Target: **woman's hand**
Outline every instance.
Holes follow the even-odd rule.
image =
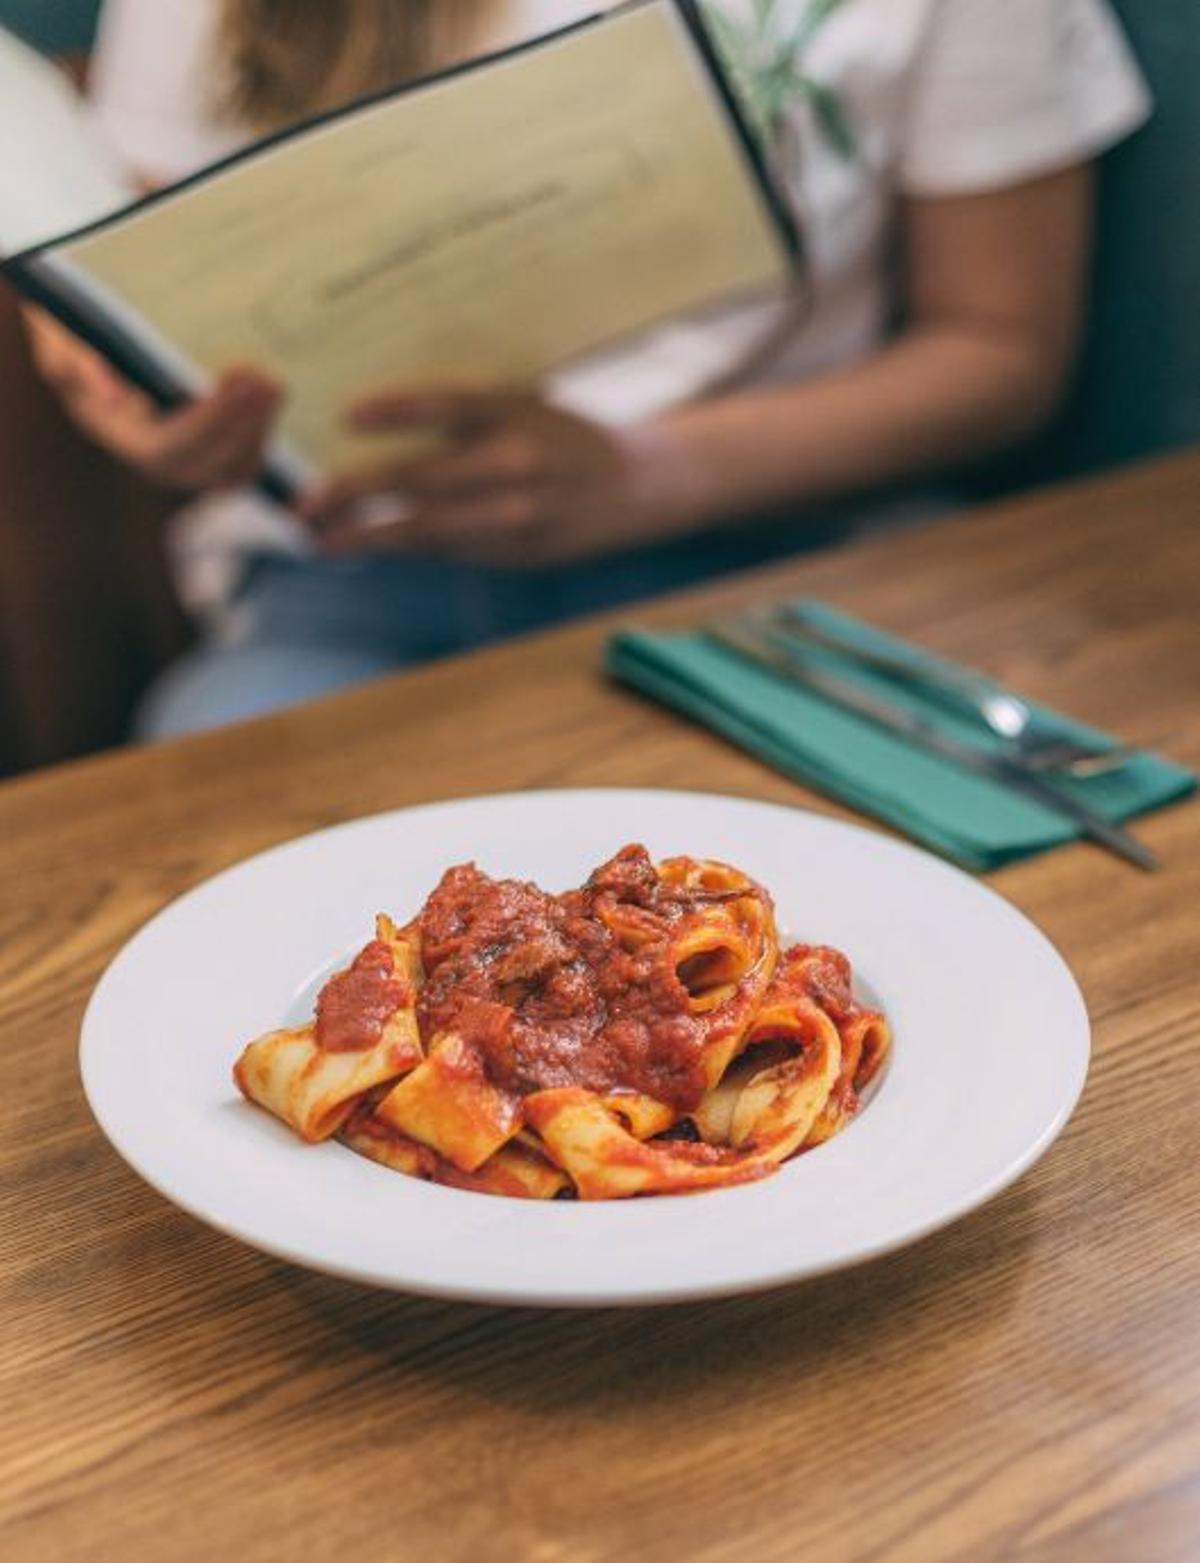
[[[92,440],[154,482],[173,489],[196,491],[236,487],[253,480],[261,466],[263,450],[282,399],[281,388],[260,373],[249,369],[233,369],[222,375],[208,394],[177,410],[162,412],[149,398],[125,381],[103,358],[45,312],[28,309],[26,317],[32,351],[40,372],[56,391],[70,417]]]
[[[384,463],[365,473],[336,480],[309,497],[301,509],[326,553],[348,553],[392,549],[505,568],[534,568],[565,563],[685,530],[702,518],[700,498],[692,490],[687,463],[666,430],[614,431],[552,406],[530,392],[433,391],[382,394],[356,404],[349,422],[358,432],[388,434],[436,430],[447,440],[436,455]]]

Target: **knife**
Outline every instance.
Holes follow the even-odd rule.
[[[742,622],[835,652],[838,656],[917,690],[985,728],[1009,746],[1010,757],[1036,771],[1061,770],[1074,778],[1105,774],[1128,763],[1138,751],[1126,744],[1095,744],[1046,733],[1034,707],[1000,683],[970,669],[926,661],[906,653],[863,646],[812,617],[804,606],[785,601],[764,612],[744,616]]]
[[[1054,782],[1007,756],[983,751],[950,735],[921,714],[894,705],[808,657],[784,637],[775,638],[766,626],[751,631],[745,624],[727,622],[706,626],[703,633],[717,644],[893,732],[955,762],[974,773],[1002,783],[1049,808],[1078,827],[1084,836],[1147,871],[1159,868],[1159,859],[1130,833],[1113,824],[1087,804],[1056,786]]]

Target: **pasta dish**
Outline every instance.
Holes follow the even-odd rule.
[[[714,861],[675,856],[654,864],[643,846],[630,845],[596,870],[581,888],[554,895],[524,881],[491,878],[472,864],[449,868],[416,917],[402,927],[381,914],[372,940],[321,988],[310,1023],[268,1033],[247,1045],[233,1069],[239,1090],[311,1142],[333,1138],[393,1170],[456,1188],[515,1197],[601,1199],[705,1190],[763,1178],[792,1156],[821,1144],[847,1123],[886,1056],[891,1036],[884,1015],[855,1002],[847,957],[826,945],[797,944],[781,951],[770,894],[738,869]]]

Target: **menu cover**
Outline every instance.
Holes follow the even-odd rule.
[[[796,286],[799,235],[746,126],[692,0],[631,0],[555,33],[362,101],[282,133],[80,230],[13,256],[2,265],[8,280],[100,351],[165,407],[194,396],[231,363],[255,363],[289,390],[264,481],[284,498],[323,474],[352,468],[379,451],[343,428],[346,401],[381,384],[528,384],[661,323],[724,303],[790,293]]]

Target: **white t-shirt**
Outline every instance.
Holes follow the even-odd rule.
[[[125,204],[133,195],[118,159],[106,157],[97,145],[74,85],[62,71],[0,26],[0,148],[6,149],[0,159],[0,256],[13,255],[30,246],[101,217]],[[31,141],[33,155],[22,155]]]
[[[810,313],[758,378],[791,379],[850,362],[870,352],[885,337],[896,299],[889,253],[893,218],[899,198],[964,195],[1005,187],[1090,159],[1137,127],[1149,113],[1149,94],[1106,0],[841,0],[776,0],[764,30],[756,0],[707,0],[750,101],[761,95],[769,62],[790,55],[800,84],[789,99],[772,104],[779,171],[804,233],[815,293]],[[96,124],[111,149],[143,175],[169,181],[230,150],[243,138],[218,120],[210,105],[215,0],[106,0],[93,78]],[[728,309],[657,330],[635,346],[558,378],[550,388],[556,399],[607,421],[631,420],[683,399],[738,362],[779,319],[774,307]],[[604,7],[586,0],[511,0],[496,45],[544,32]]]

